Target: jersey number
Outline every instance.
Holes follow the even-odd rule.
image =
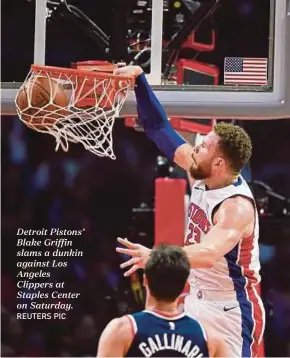
[[[193,244],[200,243],[200,239],[201,233],[200,229],[191,222],[190,221],[189,228],[189,232],[186,238],[186,244]]]

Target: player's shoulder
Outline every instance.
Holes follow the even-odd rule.
[[[129,314],[124,317],[126,317],[132,322],[136,322],[137,325],[137,322],[143,322],[145,319],[145,321],[149,318],[154,318],[151,316],[156,316],[155,314],[148,310],[141,310],[143,311],[134,312],[136,313]]]
[[[237,195],[230,197],[226,199],[222,202],[220,207],[224,210],[225,210],[229,212],[237,212],[240,214],[247,214],[249,211],[252,212],[254,208],[253,201],[250,197],[245,196],[241,194],[237,194]]]
[[[251,191],[245,179],[240,175],[239,175],[238,179],[235,183],[230,186],[225,188],[230,188],[228,195],[228,197],[223,200],[219,208],[222,213],[222,211],[228,214],[240,215],[243,217],[252,216],[255,208],[253,196]]]
[[[127,352],[134,338],[134,331],[132,330],[132,326],[129,320],[126,316],[114,319],[109,322],[105,328],[102,333],[99,341],[98,352],[97,357],[111,356],[125,356],[123,352]]]
[[[113,335],[120,336],[133,333],[132,332],[132,323],[129,315],[126,315],[121,317],[113,319],[109,322],[106,329]]]
[[[251,223],[253,219],[255,211],[253,202],[250,198],[239,195],[236,196],[227,198],[221,204],[217,210],[214,215],[214,224],[216,225],[217,223],[222,226],[229,227],[233,226],[234,223],[239,222],[242,227]]]

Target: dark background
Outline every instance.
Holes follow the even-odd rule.
[[[154,178],[160,174],[156,165],[156,158],[160,153],[145,135],[125,127],[122,119],[117,120],[114,129],[114,148],[117,160],[101,159],[86,151],[79,145],[71,145],[69,153],[55,152],[53,139],[29,130],[15,117],[1,116],[2,182],[2,356],[94,356],[101,331],[109,320],[124,313],[135,311],[143,307],[142,299],[136,295],[136,283],[123,279],[119,266],[121,258],[115,254],[116,236],[127,236],[138,242],[153,245],[153,213],[134,214],[133,209],[144,203],[152,209],[154,201]],[[17,321],[15,316],[16,306],[16,258],[15,254],[16,232],[18,227],[29,228],[87,228],[81,242],[75,242],[84,252],[84,258],[71,259],[68,270],[54,270],[53,279],[66,282],[66,291],[72,290],[82,293],[67,321]],[[262,293],[267,315],[265,339],[266,356],[289,356],[290,312],[290,244],[289,216],[282,215],[282,203],[272,199],[261,189],[254,185],[254,193],[268,215],[261,216],[261,229]],[[218,35],[218,45],[215,53],[202,55],[198,58],[222,67],[224,56],[247,56],[268,57],[269,2],[262,0],[228,0],[216,16],[215,23]],[[269,121],[250,121],[240,122],[252,137],[254,149],[250,167],[253,180],[261,180],[282,196],[290,198],[290,120],[284,119]],[[2,2],[2,81],[23,81],[33,60],[33,47],[34,5],[32,1],[11,0]],[[93,41],[68,19],[56,14],[48,26],[47,51],[46,64],[68,66],[72,61],[107,58]],[[71,0],[97,23],[108,35],[112,35],[112,25],[118,1]],[[165,31],[168,38],[173,31],[169,14]],[[206,28],[199,36],[206,37]],[[127,1],[127,7],[131,6],[134,1]],[[122,52],[122,48],[116,50],[117,56]]]

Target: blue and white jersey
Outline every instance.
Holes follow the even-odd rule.
[[[141,312],[127,316],[131,323],[134,336],[132,343],[127,353],[126,357],[209,357],[207,343],[206,333],[199,322],[189,317],[184,313],[174,316],[166,316],[157,312],[145,310]]]

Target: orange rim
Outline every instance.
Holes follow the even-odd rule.
[[[113,75],[112,72],[101,72],[102,66],[98,66],[100,70],[94,71],[82,70],[80,69],[66,68],[50,66],[46,66],[38,65],[33,64],[32,66],[31,64],[31,70],[34,71],[45,71],[56,74],[62,73],[63,74],[74,75],[78,77],[89,77],[99,79],[108,79],[108,78],[122,81],[127,80],[129,80],[132,88],[133,88],[135,83],[135,79],[133,76]],[[108,71],[108,66],[104,66],[103,70]],[[116,66],[112,66],[112,71],[115,67]]]

